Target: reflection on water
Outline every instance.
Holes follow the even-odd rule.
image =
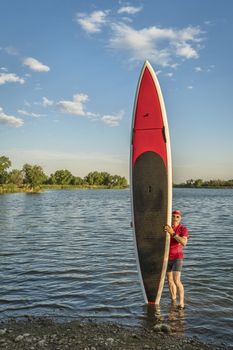
[[[144,311],[146,315],[146,316],[143,323],[144,327],[148,328],[152,328],[158,325],[165,324],[169,325],[172,333],[177,333],[181,335],[185,334],[185,311],[184,309],[180,310],[177,308],[177,305],[172,304],[172,303],[168,305],[166,312],[165,313],[163,309],[162,311],[160,306],[146,305],[144,307]]]
[[[146,315],[145,321],[147,326],[151,327],[163,321],[164,319],[163,315],[162,317],[160,306],[148,304],[144,306],[144,311]]]
[[[186,309],[179,311],[170,302],[167,282],[162,296],[160,310],[144,305],[136,267],[132,231],[130,227],[131,215],[129,190],[105,190],[49,191],[35,195],[13,194],[0,196],[0,285],[0,318],[4,318],[27,315],[38,316],[51,316],[61,320],[88,317],[120,322],[129,325],[143,324],[149,327],[162,322],[169,324],[173,331],[181,334],[196,335],[204,340],[231,343],[232,339],[233,303],[232,293],[233,277],[233,257],[232,253],[233,239],[232,231],[233,223],[233,190],[216,190],[174,189],[174,206],[184,212],[184,224],[190,229],[190,239],[185,250],[186,257],[181,278],[185,287]]]
[[[169,306],[168,313],[168,320],[171,327],[172,331],[177,333],[184,334],[185,330],[185,309],[178,309],[176,305],[172,304]]]

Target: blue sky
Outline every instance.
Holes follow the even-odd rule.
[[[164,96],[170,129],[172,152],[174,182],[181,182],[191,178],[214,179],[233,179],[233,139],[232,135],[233,127],[233,47],[232,43],[233,29],[233,4],[231,0],[162,0],[127,1],[29,0],[1,0],[0,9],[0,153],[12,159],[12,168],[20,168],[26,163],[41,165],[48,175],[58,169],[68,169],[75,175],[84,177],[89,171],[98,170],[129,177],[129,150],[131,121],[135,92],[141,68],[145,59],[149,60],[157,74]]]

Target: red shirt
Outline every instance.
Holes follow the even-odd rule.
[[[184,247],[179,243],[177,242],[175,238],[171,237],[170,244],[169,260],[183,259],[184,257],[182,249]],[[187,237],[187,240],[189,237],[187,228],[180,224],[178,226],[174,227],[173,228],[173,229],[176,234],[177,235],[181,237]]]

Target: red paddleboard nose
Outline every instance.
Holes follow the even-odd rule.
[[[154,305],[155,303],[155,301],[148,301],[149,306],[150,305]]]

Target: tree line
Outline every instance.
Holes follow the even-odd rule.
[[[229,180],[219,180],[221,179],[213,180],[205,180],[199,179],[193,180],[195,179],[190,179],[185,182],[186,183],[176,184],[175,187],[195,188],[222,188],[226,187],[229,188],[233,188],[233,179]]]
[[[70,171],[66,169],[58,170],[49,176],[44,173],[43,168],[39,165],[35,165],[25,164],[21,170],[16,169],[8,170],[11,166],[11,162],[9,158],[5,156],[0,156],[0,185],[12,184],[18,187],[28,186],[30,189],[39,188],[43,185],[58,185],[62,186],[66,185],[75,186],[95,186],[118,187],[127,187],[128,185],[126,178],[118,175],[112,175],[106,172],[99,172],[95,171],[91,172],[86,176],[82,178],[78,176],[74,176]]]

